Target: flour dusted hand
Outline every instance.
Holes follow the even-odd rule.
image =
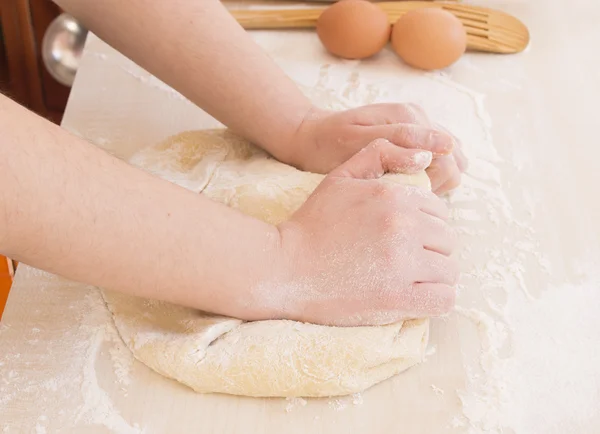
[[[321,173],[327,173],[346,161],[358,151],[376,139],[383,138],[399,147],[409,149],[424,149],[433,153],[433,162],[426,172],[431,180],[432,190],[437,194],[442,194],[457,187],[460,183],[462,173],[467,169],[467,161],[458,138],[442,126],[431,121],[423,109],[416,104],[406,103],[381,103],[364,106],[341,112],[328,111],[314,108],[308,112],[293,138],[290,147],[292,152],[283,158],[301,169]]]
[[[400,148],[384,140],[376,140],[327,176],[308,199],[289,220],[279,225],[284,253],[290,270],[289,280],[284,287],[288,306],[287,316],[297,320],[333,325],[377,325],[391,323],[402,319],[444,314],[453,306],[454,298],[453,286],[458,280],[458,266],[449,256],[455,247],[455,236],[446,222],[448,212],[444,203],[433,194],[417,187],[393,183],[393,175],[380,179],[385,173],[411,170],[406,165],[406,152],[414,152],[412,169],[416,171],[424,169],[431,162],[430,154]]]

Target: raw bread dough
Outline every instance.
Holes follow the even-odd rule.
[[[236,319],[212,315],[167,303],[142,299],[108,291],[102,291],[120,335],[136,358],[159,373],[185,384],[200,392],[213,392],[262,397],[333,396],[359,392],[412,366],[421,361],[427,344],[429,327],[427,319],[412,320],[379,327],[332,327],[282,320],[247,322]],[[302,172],[268,157],[265,153],[225,130],[208,130],[181,133],[157,145],[144,149],[132,157],[131,163],[191,190],[238,209],[245,213],[275,224],[284,220],[301,205],[322,179],[323,175]],[[428,177],[423,173],[418,175],[390,175],[388,179],[429,188]]]

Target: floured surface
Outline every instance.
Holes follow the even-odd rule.
[[[430,350],[423,363],[358,395],[334,399],[259,399],[197,394],[127,358],[130,351],[119,341],[98,292],[21,266],[0,333],[0,432],[67,432],[100,433],[124,432],[305,433],[530,433],[600,432],[596,402],[600,383],[595,342],[600,341],[599,288],[600,204],[597,197],[599,151],[593,128],[600,82],[595,80],[600,62],[593,53],[600,31],[596,24],[600,6],[577,0],[570,10],[553,1],[541,8],[527,1],[485,1],[485,7],[497,7],[519,16],[531,27],[532,47],[518,56],[467,55],[445,73],[423,74],[404,68],[389,50],[365,63],[337,61],[326,56],[311,32],[254,33],[257,40],[315,100],[331,103],[340,108],[376,101],[414,100],[463,139],[472,163],[462,188],[449,198],[463,246],[458,254],[463,270],[457,310],[447,320],[431,320]],[[137,150],[132,145],[153,143],[177,132],[220,126],[201,111],[91,37],[64,121],[65,127],[127,159]]]

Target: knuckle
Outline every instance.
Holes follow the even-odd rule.
[[[407,105],[410,110],[411,110],[413,118],[414,118],[414,123],[425,125],[430,125],[430,122],[427,115],[426,115],[425,111],[420,105],[413,103],[408,103]]]
[[[429,194],[428,196],[423,198],[423,202],[421,204],[421,209],[428,209],[435,214],[435,216],[439,218],[445,222],[449,219],[450,215],[450,209],[446,203],[442,199],[438,197],[432,192],[428,192]]]
[[[381,148],[385,148],[391,145],[391,143],[386,139],[382,138],[378,138],[374,140],[367,146],[369,147],[377,151],[377,152],[381,152],[383,149]]]
[[[401,242],[404,243],[412,236],[414,237],[414,228],[418,225],[418,221],[413,214],[404,210],[397,206],[387,206],[381,215],[381,225],[382,231],[389,237],[386,242],[396,245]]]
[[[406,113],[407,120],[410,120],[410,122],[415,123],[419,122],[422,116],[421,113],[421,108],[417,106],[418,105],[411,103],[409,103],[404,105],[404,109]]]
[[[383,263],[386,268],[394,266],[397,262],[398,254],[398,250],[393,243],[389,243],[384,247],[383,246],[381,254]]]
[[[379,198],[389,198],[391,194],[391,190],[389,185],[385,183],[381,182],[373,182],[371,187],[372,193],[373,196]]]
[[[416,117],[416,111],[408,104],[395,104],[392,112],[395,118],[400,121],[405,122],[412,122]]]
[[[405,145],[414,143],[416,140],[416,135],[415,130],[411,125],[401,124],[396,127],[394,134],[396,138],[396,142]]]
[[[398,226],[398,222],[397,213],[392,210],[394,209],[388,206],[381,216],[381,225],[384,233],[393,233],[397,230]]]
[[[381,180],[377,180],[376,182],[373,182],[372,189],[374,196],[381,198],[385,200],[390,204],[390,208],[397,209],[400,204],[405,202],[404,197],[405,195],[404,190],[401,185]]]

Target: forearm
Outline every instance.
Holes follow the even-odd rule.
[[[283,161],[290,161],[289,150],[285,147],[312,105],[288,76],[261,50],[218,0],[177,1],[149,0],[104,0],[94,1],[72,0],[54,0],[62,7],[70,12],[101,38],[150,72],[173,87],[220,121]]]
[[[135,168],[40,118],[0,95],[0,225],[0,252],[17,260],[78,281],[142,296],[157,298],[216,312],[245,316],[256,312],[236,310],[235,301],[247,299],[249,291],[273,272],[278,240],[277,229]]]

